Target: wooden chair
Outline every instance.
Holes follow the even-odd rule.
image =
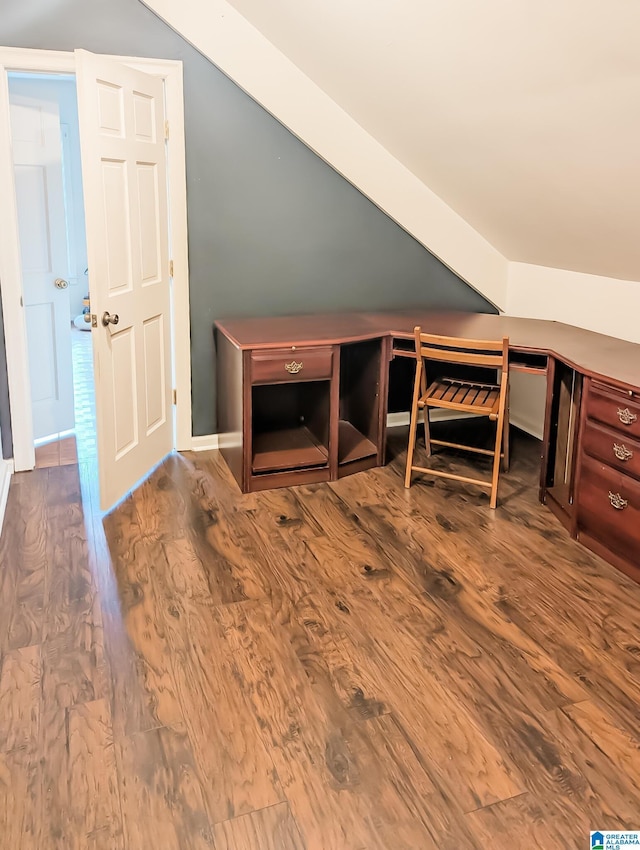
[[[495,510],[501,457],[506,471],[509,460],[508,373],[508,337],[498,341],[473,340],[424,334],[419,326],[415,328],[416,371],[411,416],[405,480],[405,487],[411,487],[411,476],[414,471],[479,485],[490,489],[490,507]],[[463,450],[493,456],[492,476],[490,480],[469,477],[413,465],[413,458],[415,449],[417,422],[420,409],[424,411],[425,444],[428,457],[434,445]],[[443,408],[451,411],[486,416],[497,424],[494,449],[484,449],[430,438],[429,410],[433,408]],[[499,375],[496,383],[477,382],[472,380],[439,377],[429,382],[425,361],[438,361],[450,364],[464,364],[470,373],[482,369],[495,369]]]

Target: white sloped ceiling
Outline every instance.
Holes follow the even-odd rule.
[[[247,20],[388,151],[509,260],[629,280],[640,280],[640,2],[621,0],[403,0],[227,0]]]

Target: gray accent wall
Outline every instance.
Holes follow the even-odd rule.
[[[184,68],[191,320],[193,431],[196,436],[215,432],[215,354],[212,327],[215,319],[224,317],[420,307],[488,312],[496,312],[493,306],[468,286],[224,75],[221,71],[137,0],[0,0],[0,45],[73,51],[78,46],[95,52],[183,60]],[[0,398],[0,415],[8,402]]]

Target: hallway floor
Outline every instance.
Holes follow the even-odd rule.
[[[79,330],[72,325],[71,329],[74,390],[74,409],[75,419],[74,434],[36,446],[36,468],[42,468],[72,464],[82,461],[97,460],[95,402],[91,332]]]

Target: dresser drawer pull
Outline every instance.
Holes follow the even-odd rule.
[[[297,362],[294,360],[289,363],[285,363],[284,366],[285,370],[290,374],[294,375],[299,373],[303,368],[303,362]]]
[[[633,451],[629,450],[624,444],[619,444],[613,443],[613,452],[616,458],[622,461],[626,461],[630,460],[633,456]]]
[[[628,425],[634,423],[637,419],[637,415],[633,413],[627,408],[624,409],[618,408],[617,413],[619,419],[623,424]]]
[[[611,505],[617,510],[622,510],[628,506],[628,500],[624,499],[619,493],[614,493],[610,491],[608,494]]]

